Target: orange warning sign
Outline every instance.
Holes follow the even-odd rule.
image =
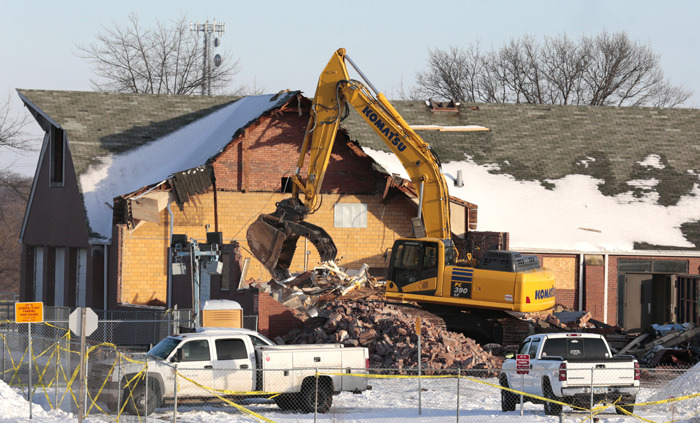
[[[15,317],[16,323],[30,323],[43,322],[44,318],[43,313],[43,302],[19,302],[15,304]]]

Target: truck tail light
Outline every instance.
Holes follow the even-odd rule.
[[[567,374],[566,363],[561,363],[559,369],[559,381],[566,381],[567,379]]]
[[[371,369],[370,368],[370,362],[369,358],[366,358],[365,361],[365,365],[367,370]]]
[[[634,380],[640,380],[641,371],[640,366],[638,362],[635,362],[634,365]]]

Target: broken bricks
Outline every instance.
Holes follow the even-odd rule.
[[[415,331],[415,319],[394,306],[380,301],[361,301],[334,301],[326,305],[327,317],[325,324],[309,321],[305,327],[294,330],[284,337],[285,344],[320,343],[340,343],[350,346],[364,346],[369,349],[371,366],[375,368],[408,368],[417,366],[417,335]],[[422,363],[428,369],[463,368],[500,368],[502,359],[482,349],[475,341],[457,333],[450,332],[424,321],[421,328],[422,336]]]

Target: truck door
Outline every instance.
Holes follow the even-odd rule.
[[[532,339],[529,348],[528,353],[530,357],[530,369],[529,374],[526,375],[525,380],[525,384],[526,392],[533,393],[541,395],[541,382],[543,374],[543,370],[542,365],[538,362],[537,355],[542,339],[538,337]]]
[[[208,340],[204,339],[187,341],[180,346],[176,354],[179,359],[178,372],[183,377],[178,380],[178,396],[212,396],[206,390],[196,385],[198,384],[210,388],[215,388],[215,384],[213,376],[213,366],[211,353]]]
[[[236,337],[227,337],[214,340],[217,359],[213,362],[214,368],[215,385],[218,389],[239,392],[249,392],[255,390],[255,375],[253,362],[254,356],[252,345],[248,345],[244,339]]]

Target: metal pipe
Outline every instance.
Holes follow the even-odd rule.
[[[579,254],[579,291],[578,308],[579,312],[583,310],[583,294],[584,276],[584,272],[585,266],[584,268],[585,259],[584,254]]]
[[[608,285],[609,269],[609,265],[608,261],[609,257],[607,253],[604,256],[604,296],[603,300],[604,302],[603,323],[607,324],[608,320]]]
[[[425,182],[421,181],[419,193],[418,216],[416,217],[421,218],[422,216],[423,195],[424,193],[424,183]]]
[[[173,292],[172,285],[172,248],[171,248],[174,229],[174,218],[169,202],[166,208],[169,214],[170,225],[169,226],[169,246],[167,249],[167,253],[168,257],[167,262],[167,279],[166,283],[167,295],[167,308],[170,309],[172,308],[172,296]]]
[[[103,310],[107,310],[108,306],[107,302],[108,298],[107,291],[108,293],[108,245],[104,243],[104,263],[103,268],[104,266],[103,285]]]
[[[347,54],[344,57],[358,73],[361,77],[368,85],[378,96],[379,92],[363,73]]]

